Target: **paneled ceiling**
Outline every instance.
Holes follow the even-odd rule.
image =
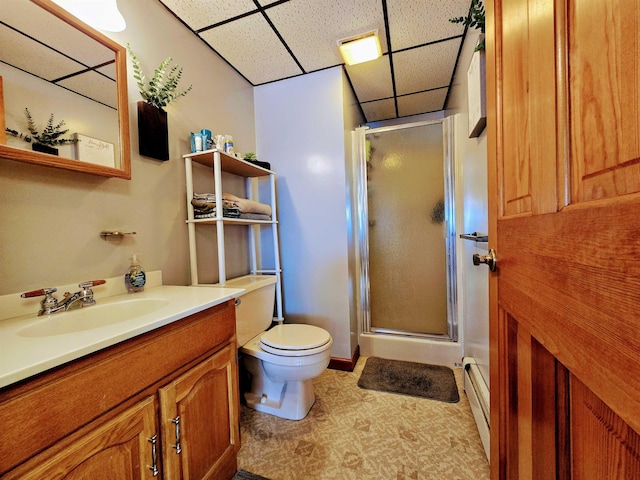
[[[302,75],[344,64],[337,47],[338,40],[378,29],[384,55],[376,60],[357,65],[343,67],[367,122],[378,121],[443,110],[451,85],[465,31],[464,25],[448,22],[450,18],[467,15],[471,0],[158,0],[188,28],[254,86]]]
[[[113,51],[64,22],[52,20],[52,15],[41,7],[27,0],[0,0],[0,62],[107,106],[117,109],[117,94],[115,80],[115,55]]]

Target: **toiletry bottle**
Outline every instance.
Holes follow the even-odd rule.
[[[234,148],[233,137],[230,135],[225,135],[224,146],[224,152],[228,154],[229,155],[233,155],[234,153]]]
[[[140,292],[144,290],[144,286],[146,282],[146,276],[145,272],[139,262],[137,256],[137,254],[133,254],[131,258],[129,269],[125,275],[125,284],[129,293]]]

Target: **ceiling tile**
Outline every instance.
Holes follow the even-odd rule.
[[[200,36],[254,85],[260,84],[297,75],[303,73],[262,15],[257,13],[203,32]]]
[[[376,60],[346,67],[347,73],[355,91],[357,97],[360,102],[389,98],[393,96],[393,89],[389,59],[387,55]]]
[[[163,4],[192,29],[197,30],[229,19],[248,12],[257,10],[252,0],[215,1],[208,0],[160,0]]]
[[[62,86],[77,93],[93,99],[97,101],[113,108],[117,108],[117,96],[116,83],[93,71],[90,71],[83,74],[68,78],[58,83]]]
[[[399,116],[406,116],[419,114],[429,112],[433,112],[442,110],[446,99],[448,88],[443,88],[439,89],[398,97],[398,104]]]
[[[396,80],[396,94],[401,95],[448,86],[451,80],[460,44],[462,39],[455,39],[393,54],[393,61]]]
[[[381,100],[363,103],[361,105],[367,122],[370,122],[384,120],[396,117],[395,104],[394,99],[384,99],[386,100]]]
[[[111,63],[113,64],[105,65],[105,66],[95,70],[99,71],[102,74],[106,76],[114,81],[116,80],[116,72],[115,63]]]
[[[329,2],[325,0],[292,0],[266,10],[267,14],[306,72],[312,71],[345,63],[336,48],[338,40],[378,29],[383,51],[386,52],[386,43],[385,28],[381,2],[377,0],[336,0]]]
[[[83,33],[65,22],[51,22],[52,14],[37,5],[25,0],[2,0],[0,11],[0,20],[9,24],[19,31],[83,63],[88,66],[99,65],[115,58],[114,52],[97,41],[88,41],[88,37]],[[9,48],[6,44],[0,43],[3,51]]]
[[[0,45],[2,45],[2,49],[0,49],[0,60],[15,67],[31,73],[44,79],[51,80],[68,75],[83,69],[82,65],[66,57],[55,52],[49,48],[39,43],[29,39],[21,34],[0,24]]]
[[[389,24],[391,35],[391,46],[393,51],[401,50],[406,48],[431,42],[441,39],[463,34],[465,27],[461,24],[454,24],[449,22],[449,18],[466,16],[469,10],[470,0],[387,0]]]

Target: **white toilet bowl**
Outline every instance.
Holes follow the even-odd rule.
[[[250,388],[244,395],[248,407],[286,419],[299,420],[305,417],[315,402],[312,380],[323,372],[329,364],[333,340],[326,330],[315,326],[298,324],[278,325],[266,332],[261,332],[239,349],[242,354],[242,364],[250,376]]]
[[[269,275],[249,275],[226,281],[225,286],[242,288],[246,291],[236,300],[236,331],[241,359],[240,364],[242,378],[246,380],[243,390],[247,406],[256,410],[292,420],[299,420],[306,416],[315,400],[312,379],[320,375],[329,364],[333,341],[329,332],[316,326],[300,324],[290,324],[278,325],[270,329],[273,317],[276,277]]]

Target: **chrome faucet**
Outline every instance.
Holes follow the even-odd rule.
[[[46,297],[40,302],[41,308],[38,313],[39,316],[53,314],[96,304],[91,287],[104,284],[106,280],[93,280],[80,283],[78,288],[82,289],[75,293],[65,292],[62,299],[60,301],[52,295],[58,290],[52,287],[32,291],[21,294],[21,298],[29,298],[39,296]]]

